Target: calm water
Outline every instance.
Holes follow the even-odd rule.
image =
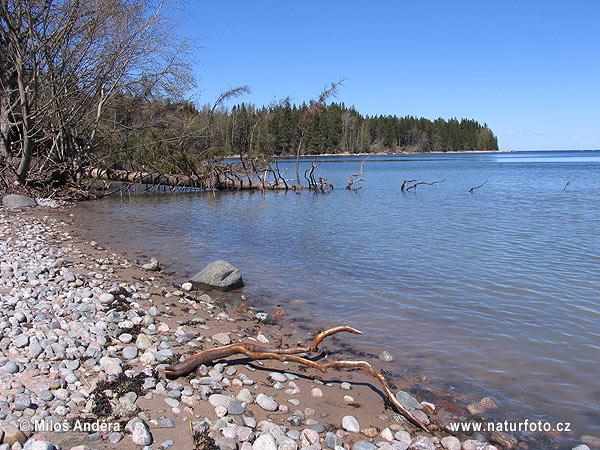
[[[214,259],[226,259],[241,269],[246,282],[245,293],[269,306],[281,305],[294,316],[320,317],[323,322],[356,326],[366,334],[363,338],[343,338],[375,354],[387,348],[396,356],[394,371],[410,370],[427,376],[429,381],[470,393],[476,398],[490,394],[510,417],[571,421],[577,433],[600,434],[600,301],[600,152],[523,152],[502,154],[460,154],[369,158],[364,167],[365,186],[356,193],[343,189],[350,174],[358,172],[361,158],[327,158],[321,165],[322,173],[337,187],[330,195],[238,192],[149,195],[89,203],[80,207],[80,217],[91,224],[100,241],[139,249],[169,264],[183,277],[194,273]],[[435,186],[419,186],[416,191],[401,193],[400,186],[405,178],[422,181],[447,180]],[[279,166],[294,173],[294,162],[282,161]],[[486,185],[472,193],[467,191],[489,179]]]

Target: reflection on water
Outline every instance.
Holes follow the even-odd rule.
[[[507,414],[529,418],[572,421],[577,432],[600,433],[597,417],[600,401],[597,370],[600,359],[600,270],[599,205],[600,195],[600,152],[498,153],[370,157],[364,166],[364,188],[357,192],[343,190],[349,175],[357,172],[362,158],[333,157],[320,164],[321,173],[338,188],[329,194],[271,192],[267,194],[239,192],[148,195],[83,204],[78,214],[92,226],[99,239],[143,250],[174,268],[184,279],[214,259],[226,259],[241,269],[246,282],[245,292],[269,305],[281,305],[290,313],[358,327],[366,334],[359,339],[347,338],[350,342],[376,354],[386,348],[396,355],[396,372],[411,368],[430,378],[469,390],[475,396],[492,395]],[[408,193],[400,193],[400,184],[407,179],[426,181],[446,179],[446,183],[420,187]],[[279,167],[294,172],[292,160],[282,160]],[[468,190],[489,179],[486,185],[472,193]]]

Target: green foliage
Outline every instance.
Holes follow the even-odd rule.
[[[498,150],[497,139],[488,127],[474,120],[462,119],[451,119],[447,121],[440,118],[433,121],[427,119],[410,116],[399,118],[395,116],[362,116],[353,108],[348,108],[343,104],[332,103],[324,106],[315,120],[306,121],[309,105],[303,104],[299,107],[288,104],[280,105],[258,112],[254,106],[244,104],[233,107],[230,113],[221,112],[227,119],[227,144],[224,149],[229,154],[294,155],[303,134],[304,138],[302,154],[397,152],[429,152]]]

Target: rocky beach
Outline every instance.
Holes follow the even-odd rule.
[[[600,440],[591,436],[558,436],[543,438],[499,432],[450,433],[449,424],[456,422],[482,422],[495,405],[490,397],[465,407],[454,404],[442,394],[409,392],[411,385],[395,386],[396,399],[431,429],[429,433],[420,430],[395,411],[387,407],[377,381],[363,373],[345,371],[320,372],[291,362],[253,361],[241,355],[200,366],[193,374],[173,380],[164,378],[164,368],[202,350],[238,342],[285,347],[309,343],[319,330],[289,331],[285,320],[273,321],[273,312],[255,311],[247,299],[228,307],[217,291],[195,290],[190,283],[177,284],[159,270],[159,261],[134,261],[114,249],[104,248],[74,228],[68,207],[41,200],[36,208],[2,208],[0,218],[0,449],[63,450],[106,449],[152,449],[295,450],[299,448],[314,450],[432,450],[439,448],[454,450],[534,449],[539,448],[568,448],[555,443],[567,438],[578,442],[576,450],[600,449]],[[385,370],[385,355],[373,363],[380,370]]]

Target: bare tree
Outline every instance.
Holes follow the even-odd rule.
[[[337,91],[342,84],[344,80],[342,79],[336,82],[333,82],[323,90],[317,99],[312,99],[303,114],[300,120],[299,127],[300,133],[299,140],[296,152],[296,175],[297,185],[300,186],[299,158],[303,147],[305,143],[304,140],[306,134],[314,123],[318,119],[326,105],[327,100],[331,97],[336,95]]]
[[[0,77],[0,127],[3,143],[0,148],[4,157],[15,156],[19,162],[16,171],[18,182],[25,183],[33,164],[74,169],[84,163],[105,136],[101,136],[102,123],[106,110],[118,95],[145,98],[164,95],[176,98],[193,83],[187,60],[189,43],[178,39],[174,25],[164,14],[162,2],[103,0],[82,1],[2,0],[0,4],[1,45],[4,54],[1,62],[3,73]],[[16,138],[12,141],[8,140],[11,134]]]

